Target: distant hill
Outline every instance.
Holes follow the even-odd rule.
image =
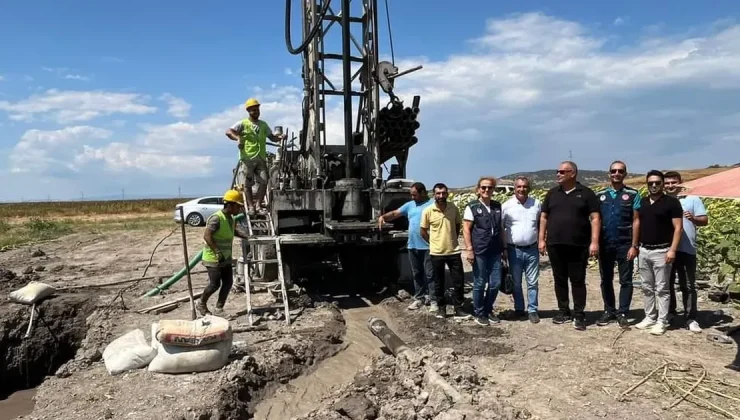
[[[530,180],[530,184],[535,188],[550,188],[557,185],[555,169],[550,169],[531,172],[521,172],[505,175],[498,178],[502,181],[512,181],[519,176],[525,176]],[[609,176],[608,171],[598,170],[589,170],[579,169],[578,178],[581,183],[588,186],[597,185],[608,182]],[[629,174],[633,176],[643,176],[638,174]]]
[[[518,176],[526,176],[534,188],[540,188],[545,189],[557,186],[555,169],[548,169],[530,172],[521,172],[504,175],[497,178],[500,184],[512,184],[514,179]],[[663,172],[674,170],[682,174],[683,181],[686,182],[707,176],[740,166],[740,163],[735,165],[729,166],[713,165],[706,168],[694,169],[663,169]],[[579,173],[578,177],[581,183],[588,186],[608,185],[609,181],[609,175],[607,171],[599,170],[589,170],[579,169]],[[637,188],[644,186],[645,182],[645,174],[639,174],[630,173],[625,181],[626,184]],[[451,190],[468,191],[474,190],[474,185]]]

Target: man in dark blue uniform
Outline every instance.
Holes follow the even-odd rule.
[[[638,191],[625,185],[623,181],[627,173],[626,164],[620,161],[616,161],[611,164],[609,169],[611,184],[608,188],[597,193],[602,221],[598,259],[601,277],[601,288],[604,305],[604,314],[596,323],[601,326],[607,325],[616,319],[621,328],[628,328],[627,315],[629,311],[633,293],[633,261],[638,255],[639,216],[638,211],[640,207],[641,197]],[[620,288],[618,311],[615,302],[615,293],[613,283],[615,262],[618,268]]]

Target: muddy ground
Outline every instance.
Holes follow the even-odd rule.
[[[37,389],[33,411],[25,419],[99,419],[104,418],[221,419],[252,418],[265,419],[315,418],[332,419],[465,419],[470,418],[609,419],[721,419],[740,412],[740,374],[724,367],[735,358],[737,344],[716,344],[706,339],[707,334],[725,328],[738,313],[734,308],[708,301],[704,292],[700,296],[701,321],[708,327],[702,335],[675,328],[659,338],[634,329],[621,333],[615,325],[597,327],[594,323],[602,309],[597,272],[589,272],[589,328],[584,332],[550,322],[556,308],[550,270],[544,262],[540,284],[541,324],[508,319],[495,326],[481,327],[470,321],[439,320],[422,311],[406,311],[407,302],[395,297],[315,299],[290,328],[279,321],[263,321],[269,330],[235,334],[236,351],[227,366],[216,372],[182,375],[162,375],[139,370],[116,376],[108,375],[100,356],[107,343],[137,327],[149,337],[150,324],[158,319],[189,319],[188,303],[164,315],[139,314],[135,310],[185,295],[185,280],[163,296],[139,299],[158,279],[101,288],[79,288],[62,291],[41,305],[38,311],[54,323],[36,324],[31,338],[23,341],[30,308],[5,302],[0,304],[0,345],[13,349],[10,368],[34,357],[48,362],[34,371],[51,374]],[[16,275],[0,273],[0,291],[2,295],[34,278],[58,287],[91,285],[147,275],[166,278],[184,265],[179,232],[160,244],[148,268],[151,251],[168,230],[152,235],[137,232],[73,235],[40,245],[0,253],[0,266]],[[472,397],[469,405],[454,404],[438,387],[425,381],[421,365],[411,365],[391,355],[365,325],[372,315],[384,319],[419,357],[458,392]],[[78,348],[70,362],[48,361],[49,354],[25,355],[18,348],[39,346],[51,339]],[[237,324],[244,324],[244,294],[232,294],[226,308]],[[199,251],[202,229],[188,229],[189,256]],[[633,320],[640,321],[642,293],[635,291]],[[510,296],[499,295],[497,310],[513,309]],[[205,273],[193,274],[194,289],[199,292],[206,283]],[[17,390],[34,379],[21,369]],[[641,385],[629,390],[654,369],[656,373]],[[668,407],[691,389],[691,395],[673,407]],[[256,299],[268,299],[267,294],[257,294]]]

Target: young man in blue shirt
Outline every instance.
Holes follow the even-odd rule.
[[[385,222],[392,221],[401,217],[405,217],[409,220],[407,248],[414,282],[414,293],[413,300],[408,309],[417,310],[428,303],[433,314],[438,310],[434,295],[433,270],[429,250],[429,244],[422,237],[420,231],[420,223],[423,210],[434,203],[429,197],[426,189],[423,183],[418,182],[411,185],[410,192],[412,200],[407,202],[400,208],[381,215],[378,220],[380,230]]]
[[[699,197],[683,194],[680,185],[682,181],[681,176],[677,171],[665,172],[664,186],[666,194],[679,198],[683,211],[683,231],[673,267],[669,284],[670,288],[670,299],[669,320],[675,316],[677,307],[675,289],[675,281],[677,276],[681,292],[686,321],[685,326],[692,332],[699,333],[703,330],[697,321],[697,295],[696,284],[697,250],[696,246],[697,234],[697,227],[708,225],[708,216],[704,205]]]

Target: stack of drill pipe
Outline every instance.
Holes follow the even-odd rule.
[[[387,143],[405,144],[413,142],[416,130],[420,127],[420,123],[416,119],[419,112],[419,107],[409,107],[393,106],[395,107],[381,109],[378,121],[378,128],[381,141],[381,145]]]

